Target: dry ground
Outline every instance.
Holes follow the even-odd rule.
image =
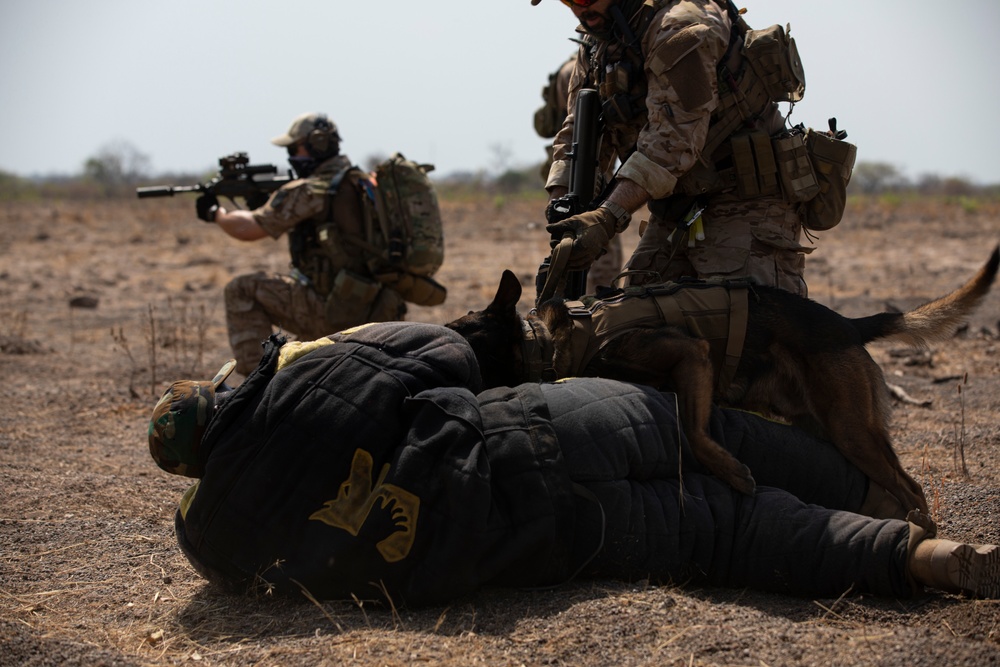
[[[374,606],[224,596],[204,583],[181,556],[172,533],[172,514],[187,481],[159,472],[147,454],[145,428],[155,398],[169,380],[209,377],[227,357],[220,292],[230,276],[256,269],[283,270],[287,255],[283,243],[240,244],[194,218],[192,201],[163,200],[84,205],[0,203],[0,665],[328,665],[478,664],[501,665],[1000,665],[1000,603],[937,594],[905,601],[862,597],[814,600],[721,589],[649,586],[643,582],[583,581],[551,592],[491,590],[442,608],[398,611]],[[894,434],[903,463],[924,483],[944,534],[964,540],[1000,541],[999,288],[956,339],[921,354],[872,345],[890,380],[926,406],[897,402]],[[1000,205],[905,204],[853,206],[841,226],[821,236],[807,266],[813,298],[850,315],[907,307],[955,288],[982,264],[1000,237]],[[441,323],[489,301],[503,267],[513,268],[527,286],[545,250],[539,203],[500,203],[446,203],[448,258],[440,277],[450,290],[448,303],[436,309],[413,309],[411,319]]]

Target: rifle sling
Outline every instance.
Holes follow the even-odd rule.
[[[544,285],[538,296],[537,303],[541,304],[553,297],[557,290],[557,286],[566,279],[566,269],[572,250],[573,241],[572,237],[566,236],[551,250],[551,259]]]

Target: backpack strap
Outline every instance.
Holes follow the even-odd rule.
[[[334,222],[332,201],[337,194],[341,184],[346,176],[352,169],[356,169],[356,166],[349,164],[332,174],[326,190],[326,196],[323,219],[327,222]]]

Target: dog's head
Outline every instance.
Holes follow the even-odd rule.
[[[492,302],[483,311],[474,311],[446,325],[466,339],[472,347],[480,367],[484,387],[514,386],[524,381],[525,375],[522,349],[524,338],[522,320],[517,311],[517,305],[522,293],[522,286],[513,272],[505,270],[502,275],[499,286]]]

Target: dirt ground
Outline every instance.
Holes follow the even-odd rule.
[[[474,665],[984,665],[1000,664],[1000,601],[974,601],[940,593],[909,600],[867,598],[809,599],[700,587],[653,587],[644,582],[581,581],[554,591],[489,590],[439,609],[401,610],[351,602],[325,603],[222,595],[194,572],[177,548],[171,519],[187,480],[160,472],[148,455],[145,429],[155,398],[171,380],[209,377],[228,358],[221,290],[231,276],[254,270],[284,270],[288,258],[284,242],[239,243],[195,219],[190,199],[87,204],[0,202],[0,665]],[[998,288],[956,338],[925,353],[873,344],[872,353],[912,402],[896,401],[893,433],[903,463],[924,484],[943,535],[968,541],[1000,541],[1000,292]],[[820,236],[806,272],[813,298],[850,316],[915,305],[951,290],[974,273],[1000,238],[1000,204],[884,203],[852,206],[841,226]],[[513,268],[528,289],[547,244],[539,225],[542,203],[446,202],[447,259],[439,277],[451,291],[444,307],[411,310],[411,320],[442,323],[489,302],[503,268]]]

